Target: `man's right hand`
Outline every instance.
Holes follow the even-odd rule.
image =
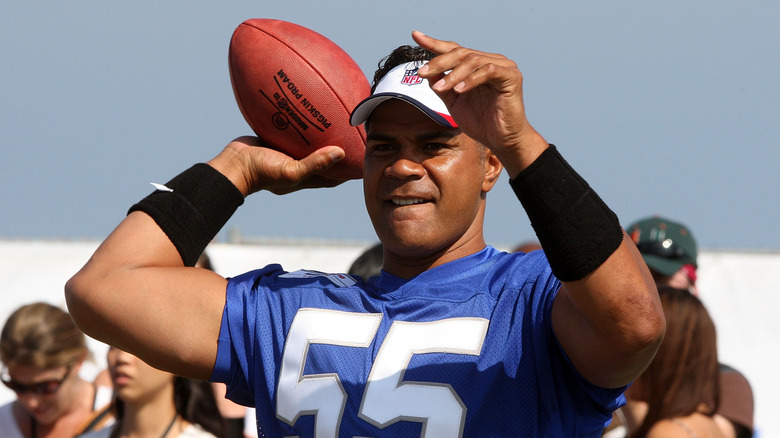
[[[285,154],[265,146],[259,138],[246,136],[238,138],[228,144],[222,152],[207,163],[225,175],[241,192],[245,197],[252,193],[262,190],[266,190],[279,195],[309,188],[333,187],[345,182],[343,180],[325,177],[318,173],[331,167],[345,156],[344,150],[336,145],[320,148],[301,160],[296,160]]]

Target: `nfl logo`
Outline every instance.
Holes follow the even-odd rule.
[[[406,70],[402,78],[401,83],[407,85],[414,85],[421,84],[424,80],[417,75],[418,68],[413,68],[415,69],[410,69]]]

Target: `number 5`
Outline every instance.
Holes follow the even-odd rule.
[[[403,383],[403,375],[413,355],[428,353],[446,353],[472,355],[479,355],[487,331],[488,321],[480,318],[453,318],[430,322],[394,322],[380,348],[369,376],[359,416],[369,422],[381,428],[398,421],[417,421],[423,423],[422,437],[428,435],[436,437],[462,437],[466,413],[465,405],[451,386],[439,383]]]
[[[480,318],[453,318],[430,322],[394,322],[380,348],[369,375],[359,413],[359,417],[378,427],[383,428],[398,421],[414,421],[424,423],[421,436],[462,437],[466,408],[452,386],[440,383],[412,383],[403,381],[403,376],[413,354],[442,353],[479,355],[487,331],[488,320]],[[366,348],[375,337],[382,315],[305,308],[298,311],[291,325],[284,349],[277,394],[277,416],[292,426],[301,415],[315,415],[315,437],[337,437],[347,396],[337,374],[323,374],[303,375],[309,344],[325,344]]]
[[[291,325],[285,345],[278,386],[277,401],[277,416],[293,426],[300,415],[315,414],[315,437],[337,437],[347,395],[337,374],[325,374],[303,375],[309,344],[325,344],[368,348],[373,339],[382,318],[381,314],[356,313],[305,308],[298,311]]]

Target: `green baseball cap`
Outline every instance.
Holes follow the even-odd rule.
[[[650,269],[666,276],[672,275],[687,265],[697,266],[697,245],[689,229],[684,225],[662,217],[655,216],[640,220],[630,225],[626,230],[636,245]]]

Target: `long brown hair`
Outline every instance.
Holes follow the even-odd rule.
[[[711,416],[716,412],[720,394],[715,325],[705,307],[699,299],[688,291],[669,287],[659,287],[659,293],[666,319],[666,335],[654,359],[647,369],[637,380],[639,392],[638,396],[648,404],[648,413],[635,436],[644,437],[652,426],[659,421],[688,415],[698,412]]]

